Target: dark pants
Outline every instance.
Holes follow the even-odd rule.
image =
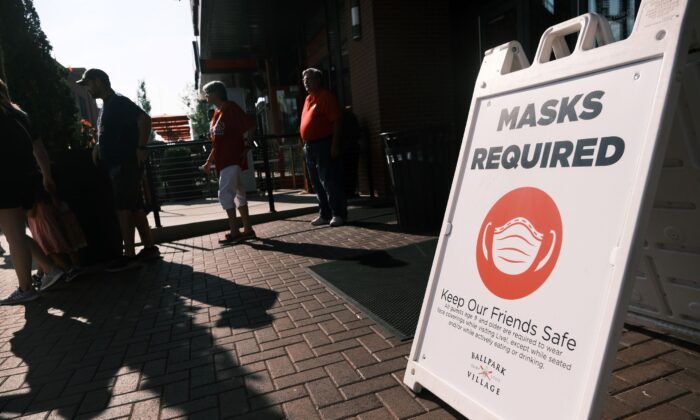
[[[320,209],[319,213],[322,218],[329,220],[334,216],[336,216],[347,219],[347,208],[343,182],[343,167],[341,158],[335,159],[331,159],[331,152],[332,138],[328,137],[323,139],[304,143],[304,151],[310,180],[317,195]]]

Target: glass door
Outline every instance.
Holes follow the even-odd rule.
[[[635,19],[641,0],[588,0],[588,9],[587,11],[600,14],[608,19],[615,40],[619,40],[627,38],[633,29]]]

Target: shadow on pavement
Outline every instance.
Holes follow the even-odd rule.
[[[361,228],[366,229],[385,232],[392,232],[396,233],[401,232],[400,227],[396,224],[368,221],[365,220],[353,221],[352,220],[348,222],[349,225]]]
[[[9,254],[10,253],[5,253],[4,255],[0,256],[0,260],[3,262],[0,265],[0,269],[13,269],[13,266],[11,262],[11,258]]]
[[[383,250],[371,250],[355,248],[349,248],[317,244],[313,243],[301,243],[287,242],[274,239],[260,238],[259,240],[244,243],[255,249],[266,251],[272,251],[312,258],[328,260],[344,260],[357,261],[359,264],[377,268],[389,268],[405,266],[407,263],[393,257],[387,252]]]
[[[3,350],[12,357],[19,373],[0,383],[0,411],[2,417],[49,411],[64,417],[97,416],[110,406],[129,403],[131,399],[159,398],[161,407],[168,406],[187,414],[190,401],[208,397],[215,399],[222,391],[255,395],[246,385],[255,384],[256,378],[239,365],[234,348],[237,334],[246,332],[249,328],[270,324],[272,319],[266,312],[276,301],[277,293],[266,289],[236,284],[232,281],[202,272],[196,272],[188,265],[159,261],[141,269],[118,274],[87,277],[47,292],[41,299],[26,306],[24,327],[13,334],[9,344]],[[246,412],[249,407],[244,403],[225,408],[228,415]]]

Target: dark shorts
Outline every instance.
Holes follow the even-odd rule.
[[[27,188],[13,189],[6,191],[0,194],[0,209],[6,209],[21,208],[28,210],[32,208],[36,200],[34,190],[30,187]]]
[[[139,166],[137,160],[133,159],[108,167],[108,175],[111,182],[115,210],[145,210],[142,184],[143,176],[143,168]]]
[[[22,208],[27,210],[33,207],[37,199],[37,193],[42,188],[41,177],[38,173],[18,176],[16,171],[12,176],[4,179],[19,179],[19,181],[11,181],[6,183],[3,187],[3,191],[0,195],[0,209]]]

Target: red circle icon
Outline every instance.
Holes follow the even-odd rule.
[[[556,265],[562,244],[562,225],[560,213],[553,199],[542,190],[531,187],[523,187],[511,191],[499,199],[493,206],[484,219],[478,237],[476,257],[478,270],[484,284],[492,293],[501,298],[513,300],[528,296],[540,287],[547,279]]]

